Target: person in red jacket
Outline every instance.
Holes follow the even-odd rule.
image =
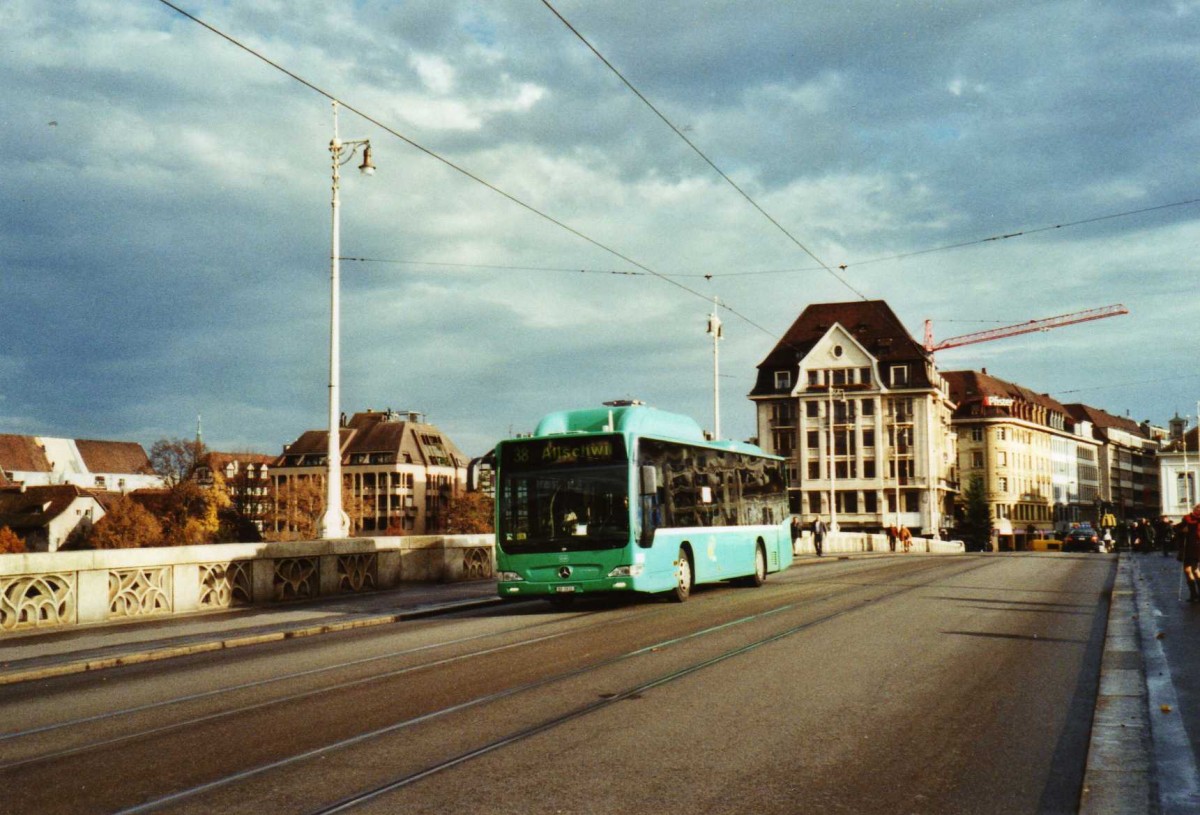
[[[1193,603],[1200,602],[1200,504],[1196,504],[1189,515],[1185,515],[1176,529],[1179,535],[1179,559],[1182,563],[1190,594],[1189,601]]]

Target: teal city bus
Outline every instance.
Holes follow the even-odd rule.
[[[792,560],[784,460],[746,443],[707,440],[697,423],[690,418],[630,402],[612,402],[605,407],[552,413],[543,418],[532,436],[502,441],[495,448],[496,550],[499,594],[505,598],[538,597],[558,601],[604,592],[666,593],[677,602],[686,600],[695,584],[734,580],[757,587],[768,574],[788,567]]]

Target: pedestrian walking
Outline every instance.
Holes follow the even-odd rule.
[[[895,553],[898,535],[897,527],[893,524],[888,526],[886,529],[887,538],[890,551]]]
[[[1156,540],[1161,549],[1163,557],[1169,557],[1174,546],[1174,530],[1168,516],[1162,515],[1156,522]]]
[[[1176,528],[1179,537],[1178,544],[1178,559],[1182,562],[1183,575],[1187,582],[1189,593],[1189,602],[1194,603],[1200,602],[1200,504],[1196,504],[1188,515],[1184,516],[1180,523]]]
[[[825,537],[827,532],[827,528],[820,515],[816,515],[812,527],[812,531],[815,551],[818,557],[822,556]]]
[[[799,541],[802,535],[802,523],[799,515],[794,515],[791,520],[790,531],[793,554],[798,554],[798,549]]]
[[[901,526],[899,530],[899,539],[902,545],[904,553],[909,553],[912,543],[912,534],[906,526]]]

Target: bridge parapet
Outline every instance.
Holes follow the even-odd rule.
[[[494,540],[492,535],[431,535],[279,543],[233,544],[0,555],[0,633],[46,626],[74,625],[297,600],[394,588],[405,582],[452,582],[490,578],[494,573]]]
[[[837,532],[826,536],[822,551],[827,554],[863,553],[872,552],[890,552],[886,534],[877,534],[854,532]],[[951,541],[932,538],[922,538],[914,537],[911,541],[910,551],[938,554],[953,554],[966,552],[963,541]],[[815,554],[815,549],[811,532],[806,530],[793,547],[795,554]],[[901,546],[897,541],[897,551],[901,551]]]

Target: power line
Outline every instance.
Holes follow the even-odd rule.
[[[1200,198],[1196,198],[1099,216],[1043,227],[1011,232],[1005,234],[884,257],[844,264],[840,268],[847,268],[988,243],[1044,232],[1200,203]],[[489,269],[502,269],[528,271],[550,271],[639,276],[650,276],[645,272],[564,267],[509,266],[489,264],[473,264],[403,259],[343,258],[348,261],[389,263]],[[683,273],[660,273],[663,277],[712,279],[783,274],[813,271],[820,271],[821,267],[754,270],[735,272]],[[1020,322],[1015,320],[941,320],[941,322],[970,322],[991,323]]]
[[[618,276],[652,276],[644,271],[595,269],[573,267],[560,267],[482,264],[404,259],[390,259],[342,256],[339,260],[352,262],[369,263],[415,265],[455,268],[514,271],[555,272],[583,274],[602,274]],[[659,276],[677,278],[705,278],[710,276],[699,274],[679,274],[659,273]]]
[[[1147,385],[1153,385],[1170,383],[1185,380],[1200,379],[1200,374],[1192,374],[1159,379],[1100,385],[1061,391],[1054,391],[1051,395],[1057,396],[1097,390],[1102,390]]]
[[[233,37],[167,0],[158,0],[164,5],[201,26],[318,94],[348,110],[432,158],[528,211],[602,250],[710,304],[712,298],[650,268],[507,192],[401,133],[331,93],[291,71]],[[725,303],[721,303],[720,307],[771,337],[776,338],[776,334]]]
[[[856,262],[842,267],[860,266],[895,260],[900,260],[917,256],[1019,237],[1124,217],[1176,207],[1200,203],[1200,197],[1186,200],[1068,222],[1007,233],[969,241]]]
[[[751,205],[793,243],[817,263],[825,271],[834,277],[846,287],[864,300],[870,299],[850,283],[843,275],[839,274],[817,257],[814,253],[764,209],[744,190],[718,166],[644,95],[585,37],[547,0],[542,0],[543,4],[633,93],[707,164]]]

